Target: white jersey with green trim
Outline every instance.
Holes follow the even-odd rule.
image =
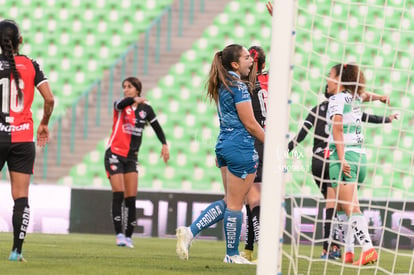
[[[335,115],[341,115],[343,123],[343,134],[345,149],[345,151],[354,151],[362,153],[364,152],[361,146],[363,142],[364,138],[362,132],[361,125],[361,121],[362,113],[361,108],[362,98],[357,94],[353,97],[349,92],[345,91],[334,95],[329,98],[329,101],[327,113],[327,121],[329,128],[330,135],[329,136],[329,146],[331,150],[335,150],[335,144],[333,139],[332,130],[332,117]]]

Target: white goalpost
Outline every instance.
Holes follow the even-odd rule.
[[[269,64],[269,88],[264,159],[257,274],[414,274],[414,64],[414,0],[304,0],[278,1],[273,1],[272,33]],[[385,117],[398,113],[400,118],[389,123],[362,123],[367,162],[367,176],[359,188],[358,194],[362,213],[367,221],[371,238],[379,259],[375,264],[360,266],[345,263],[341,260],[321,259],[325,213],[325,201],[314,181],[311,168],[312,148],[314,133],[312,128],[305,139],[295,149],[295,154],[287,154],[287,144],[298,132],[311,109],[325,100],[324,89],[329,71],[334,64],[357,64],[366,76],[366,91],[388,95],[392,101],[390,106],[376,102],[364,103],[362,111],[369,114]],[[355,242],[355,261],[360,256],[361,247]]]
[[[276,7],[272,18],[272,32],[271,53],[270,65],[268,105],[266,123],[266,131],[264,151],[264,160],[261,204],[260,233],[258,259],[257,274],[277,274],[281,272],[281,241],[282,220],[284,185],[283,181],[285,161],[283,157],[286,150],[288,127],[288,123],[287,119],[288,113],[288,97],[290,89],[291,69],[291,59],[292,45],[294,1],[274,1],[273,6]]]

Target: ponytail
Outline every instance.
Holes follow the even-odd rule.
[[[18,94],[18,100],[21,101],[23,100],[23,93],[19,84],[20,82],[20,75],[17,69],[14,58],[14,52],[18,53],[18,47],[20,36],[19,28],[16,23],[12,20],[7,20],[7,19],[0,22],[0,45],[3,55],[9,63],[15,84]]]

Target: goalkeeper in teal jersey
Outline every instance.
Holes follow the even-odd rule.
[[[327,121],[330,131],[329,139],[330,157],[329,173],[336,196],[339,202],[337,206],[342,208],[349,220],[348,225],[344,227],[345,235],[345,247],[346,253],[345,258],[345,262],[357,265],[364,265],[376,262],[378,256],[373,246],[368,230],[368,224],[360,209],[359,204],[357,190],[357,186],[364,181],[366,173],[366,160],[365,151],[363,145],[364,138],[361,129],[362,112],[360,106],[362,102],[367,101],[379,100],[385,103],[389,103],[389,96],[381,96],[371,93],[365,92],[365,82],[364,75],[358,66],[349,64],[337,64],[330,71],[327,83],[328,87],[328,93],[332,95],[329,99],[327,114]],[[353,239],[354,235],[362,247],[362,251],[360,259],[353,262],[353,252],[347,250],[347,246]]]

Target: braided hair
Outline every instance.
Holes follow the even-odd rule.
[[[17,70],[14,58],[14,52],[18,53],[18,47],[21,36],[18,26],[15,21],[7,19],[0,21],[0,47],[3,55],[9,63],[13,77],[15,81],[16,86],[18,93],[18,99],[20,102],[23,98],[23,93],[19,84],[20,80],[20,75]]]

